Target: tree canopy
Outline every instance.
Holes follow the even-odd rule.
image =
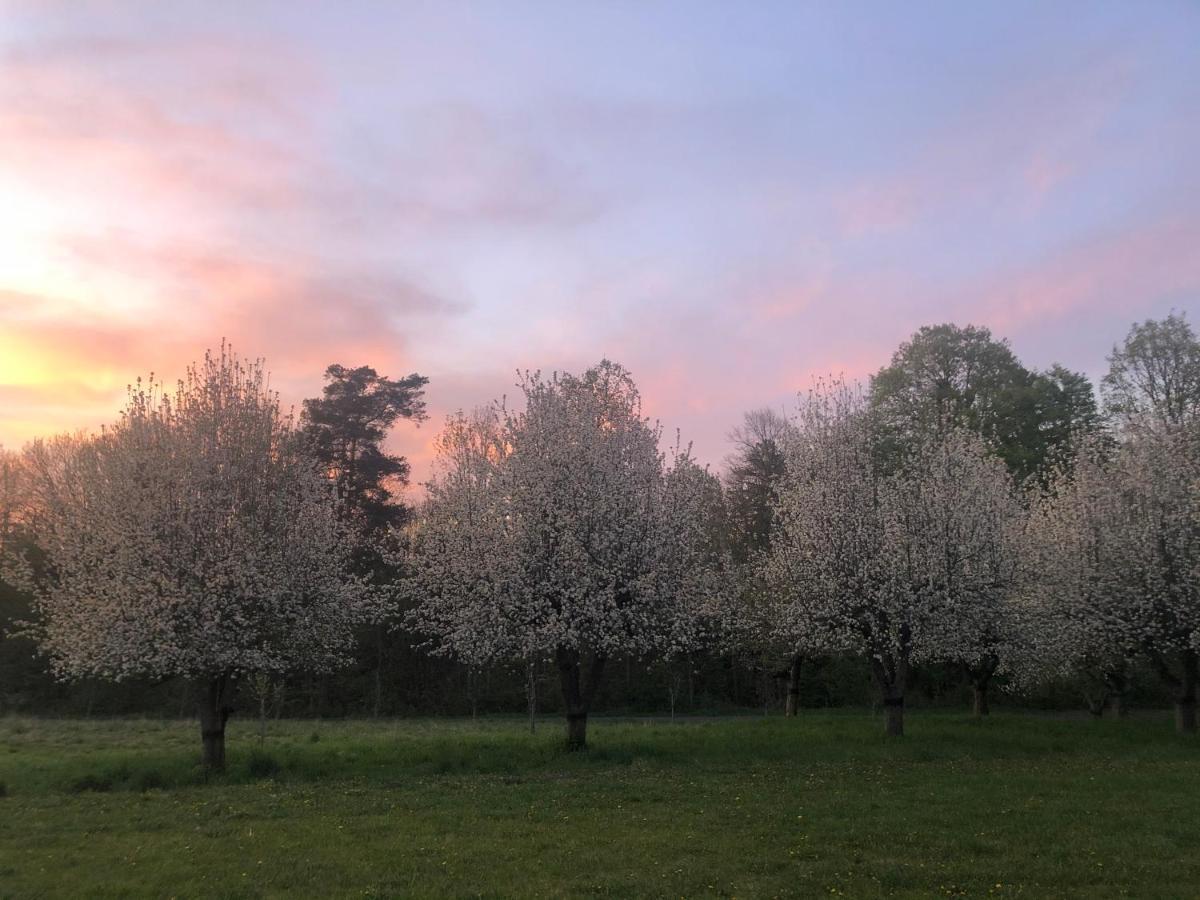
[[[715,553],[707,499],[720,496],[714,480],[681,452],[669,468],[659,446],[660,428],[642,416],[639,392],[627,370],[606,360],[579,376],[527,374],[521,384],[526,408],[516,412],[499,405],[470,417],[452,417],[440,442],[441,472],[430,484],[427,505],[415,531],[413,588],[419,601],[412,622],[443,650],[471,661],[552,657],[559,670],[568,720],[568,744],[584,746],[588,710],[608,659],[618,653],[667,655],[691,647],[696,637],[705,574]]]
[[[306,400],[303,405],[302,428],[311,442],[312,451],[335,482],[339,497],[347,511],[369,530],[400,524],[407,510],[394,499],[397,489],[406,485],[411,466],[403,456],[386,453],[383,443],[394,424],[402,418],[420,423],[425,417],[424,389],[429,379],[414,373],[400,380],[389,379],[367,366],[351,368],[333,363],[326,370],[326,384],[321,397]]]
[[[1102,383],[1106,410],[1121,425],[1127,427],[1154,427],[1182,425],[1200,420],[1200,342],[1183,314],[1172,313],[1162,320],[1148,320],[1134,325],[1122,343],[1114,347],[1109,359],[1110,368]]]
[[[32,494],[29,527],[45,558],[33,585],[40,641],[56,673],[67,678],[185,677],[205,683],[210,703],[204,723],[206,764],[222,766],[226,682],[244,674],[330,669],[347,661],[353,648],[353,626],[367,618],[371,607],[365,586],[349,572],[350,536],[337,514],[334,494],[267,385],[262,364],[243,361],[225,347],[190,370],[172,395],[154,381],[132,388],[121,418],[93,437],[64,437],[33,444],[26,455]]]
[[[889,365],[881,369],[871,380],[870,400],[893,453],[920,442],[925,435],[956,426],[974,431],[989,442],[1019,480],[1043,470],[1076,429],[1093,427],[1097,420],[1090,382],[1085,376],[1056,365],[1044,374],[1028,370],[1018,361],[1006,340],[995,340],[987,328],[944,324],[923,327],[896,350]]]

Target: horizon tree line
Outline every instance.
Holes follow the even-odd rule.
[[[1118,708],[1135,666],[1150,666],[1173,694],[1179,731],[1195,731],[1200,634],[1200,345],[1183,315],[1136,324],[1112,353],[1100,409],[1088,378],[1060,367],[1030,372],[984,328],[942,325],[921,328],[864,387],[837,379],[820,382],[790,412],[752,411],[738,430],[723,481],[696,463],[682,443],[664,453],[661,426],[645,417],[631,373],[607,359],[581,374],[524,372],[521,409],[499,402],[448,418],[425,501],[414,511],[396,499],[409,474],[407,462],[382,450],[395,423],[425,419],[423,375],[391,380],[366,367],[329,366],[324,396],[305,402],[299,422],[282,411],[260,361],[245,361],[224,346],[189,370],[174,392],[155,382],[135,384],[119,420],[96,435],[60,436],[0,457],[0,546],[5,579],[31,595],[34,617],[26,626],[58,679],[184,679],[198,686],[204,765],[220,769],[235,685],[338,670],[373,648],[377,715],[388,636],[400,632],[475,672],[502,664],[523,671],[532,725],[539,666],[557,670],[570,749],[586,748],[587,720],[610,663],[621,658],[691,665],[697,653],[748,652],[787,677],[786,714],[797,714],[802,667],[818,659],[864,658],[880,695],[888,735],[903,734],[905,698],[915,669],[935,665],[957,669],[972,687],[975,714],[986,715],[994,679],[1019,692],[1067,674],[1094,683]]]

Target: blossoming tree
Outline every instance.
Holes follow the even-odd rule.
[[[219,355],[208,354],[169,395],[155,382],[133,389],[121,418],[97,436],[60,438],[31,446],[27,457],[33,493],[30,525],[46,560],[36,584],[37,635],[56,675],[63,678],[187,677],[203,683],[200,718],[205,766],[224,766],[224,738],[233,682],[248,674],[327,669],[344,662],[352,646],[352,628],[372,611],[367,588],[346,573],[351,546],[328,483],[317,470],[267,384],[262,363],[245,363],[223,347]]]
[[[735,589],[721,593],[717,614],[730,651],[758,655],[767,671],[783,662],[786,675],[785,716],[797,716],[800,704],[800,677],[804,661],[826,649],[809,645],[808,630],[789,620],[783,609],[788,602],[762,578],[762,561],[769,551],[778,490],[786,471],[785,449],[794,431],[791,421],[768,407],[745,413],[743,424],[729,433],[736,449],[727,461],[726,486],[730,552],[737,577]]]
[[[901,527],[916,536],[927,566],[927,589],[934,594],[936,614],[930,620],[926,637],[932,658],[960,666],[972,688],[974,715],[981,716],[989,714],[989,690],[994,675],[1013,666],[1013,645],[1021,638],[1013,605],[1022,582],[1023,565],[1020,540],[1026,516],[1006,464],[976,432],[960,428],[922,446],[905,464],[902,475],[906,507]]]
[[[912,664],[923,659],[953,659],[965,665],[980,666],[991,676],[1001,608],[1012,585],[1013,563],[1006,528],[1017,509],[1005,468],[974,433],[952,428],[938,439],[919,444],[897,462],[859,390],[840,383],[819,387],[801,410],[799,435],[789,450],[788,474],[779,497],[776,532],[764,576],[786,603],[779,611],[780,626],[793,629],[812,645],[857,650],[867,656],[884,701],[887,734],[902,735],[904,696]]]
[[[607,360],[580,376],[527,374],[521,383],[526,409],[517,413],[500,405],[473,415],[452,418],[439,442],[440,471],[430,483],[427,504],[412,536],[414,577],[408,582],[416,603],[410,624],[431,637],[436,650],[476,664],[503,659],[553,658],[560,674],[570,749],[585,748],[587,717],[608,660],[617,653],[669,655],[690,648],[700,629],[699,600],[710,587],[713,531],[704,514],[704,498],[714,493],[711,478],[681,453],[669,468],[659,446],[660,430],[642,415],[639,395],[629,373]]]
[[[1054,658],[1059,668],[1074,672],[1096,670],[1109,679],[1118,678],[1128,660],[1136,655],[1146,658],[1176,695],[1176,725],[1181,732],[1196,730],[1197,683],[1200,678],[1200,450],[1194,429],[1162,423],[1159,429],[1137,432],[1115,449],[1097,441],[1085,442],[1076,452],[1073,467],[1059,472],[1045,497],[1035,505],[1027,548],[1034,567],[1025,609],[1029,632],[1040,636],[1043,658]]]

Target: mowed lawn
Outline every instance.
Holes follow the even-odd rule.
[[[180,896],[262,897],[503,896],[781,896],[1200,897],[1200,740],[1174,735],[1167,714],[1116,722],[1001,713],[982,723],[957,714],[916,712],[902,740],[884,740],[879,719],[865,713],[806,713],[796,720],[756,718],[657,723],[594,721],[587,754],[560,752],[561,727],[547,719],[533,737],[516,721],[272,722],[260,751],[256,722],[231,721],[229,773],[205,783],[197,767],[198,728],[187,722],[0,720],[0,897]]]

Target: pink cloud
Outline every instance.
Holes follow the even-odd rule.
[[[914,329],[930,321],[978,322],[1018,336],[1081,320],[1097,309],[1122,319],[1200,286],[1196,217],[1182,214],[1088,238],[1051,236],[1036,259],[1013,260],[1005,247],[964,275],[948,244],[1000,211],[1030,227],[1092,167],[1137,71],[1127,58],[1107,53],[1047,75],[1045,65],[976,93],[944,118],[879,152],[813,174],[809,161],[758,143],[780,138],[788,110],[752,99],[533,98],[489,109],[457,97],[422,101],[382,94],[345,117],[342,90],[312,50],[283,40],[159,37],[42,42],[0,55],[0,176],[31,187],[55,209],[43,246],[73,279],[69,296],[50,298],[0,272],[0,328],[52,373],[39,385],[0,382],[0,438],[101,422],[115,414],[124,382],[151,369],[169,377],[224,336],[244,353],[265,356],[288,403],[318,393],[327,363],[370,364],[392,376],[417,370],[431,377],[429,426],[400,429],[393,440],[424,478],[443,414],[510,394],[517,365],[578,371],[607,355],[630,367],[642,387],[647,410],[714,464],[725,454],[725,431],[750,407],[789,405],[820,374],[867,378]]]
[[[270,206],[288,205],[304,159],[295,151],[312,132],[314,103],[319,94],[318,81],[304,61],[281,44],[232,45],[226,41],[194,39],[162,41],[106,40],[77,41],[12,50],[0,57],[0,163],[53,193],[71,190],[93,200],[119,193],[154,203],[173,202],[187,206],[231,199]],[[286,82],[277,74],[286,69]]]
[[[1003,334],[1013,334],[1084,314],[1116,314],[1131,319],[1142,315],[1142,309],[1157,309],[1165,299],[1200,296],[1200,219],[1200,215],[1172,215],[1145,223],[1139,227],[1101,234],[1079,241],[1024,268],[993,275],[974,290],[970,302],[977,316]]]
[[[835,190],[830,205],[844,235],[851,238],[900,229],[931,220],[970,199],[987,199],[993,205],[1012,205],[1031,215],[1041,209],[1048,196],[1094,162],[1105,142],[1098,139],[1135,84],[1136,62],[1126,54],[1093,57],[1086,65],[1049,76],[1043,71],[1006,81],[996,92],[973,99],[972,105],[949,117],[916,146],[896,148],[894,168]]]

